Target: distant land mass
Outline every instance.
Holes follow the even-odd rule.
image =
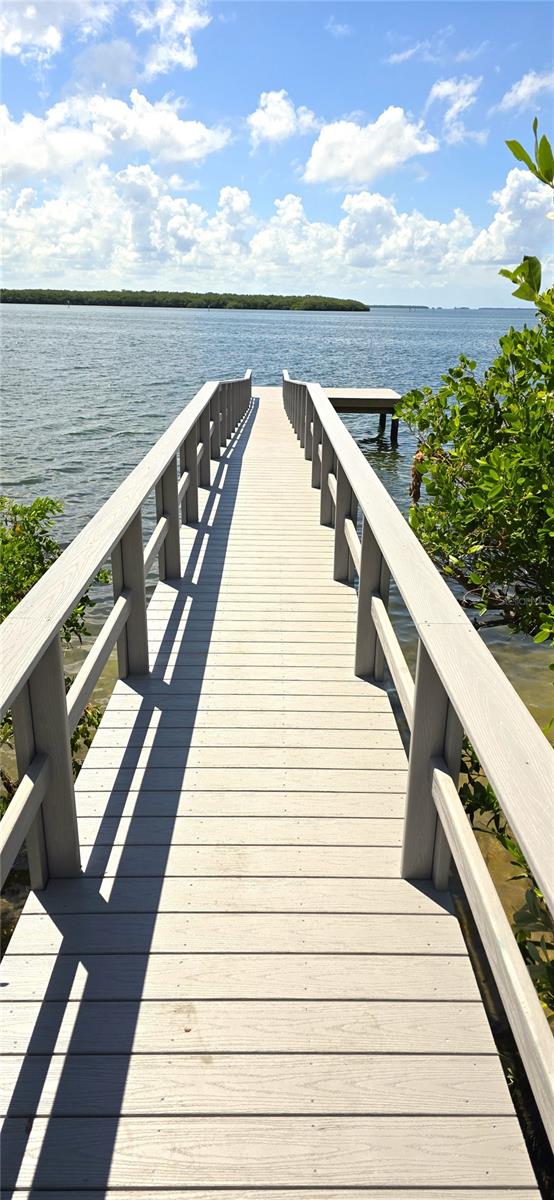
[[[369,311],[369,306],[357,300],[313,295],[263,295],[251,294],[177,292],[161,291],[101,290],[81,291],[75,290],[2,288],[0,292],[0,302],[7,303],[139,307],[230,309],[313,311]]]

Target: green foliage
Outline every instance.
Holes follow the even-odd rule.
[[[6,289],[0,289],[0,302],[7,303],[66,304],[102,306],[186,308],[312,311],[370,311],[367,305],[355,300],[313,295],[298,296],[292,295],[275,295],[144,291],[112,290],[83,291],[52,289]]]
[[[504,268],[500,270],[499,274],[511,280],[517,286],[512,296],[534,303],[539,311],[550,320],[554,320],[554,289],[541,293],[541,263],[536,257],[525,255],[521,263],[512,270]],[[554,190],[554,158],[549,140],[544,135],[538,140],[538,118],[533,121],[534,147],[534,162],[531,156],[517,141],[511,140],[505,142],[508,148],[517,160],[524,163],[532,174],[552,190]]]
[[[56,517],[64,510],[61,503],[49,497],[39,497],[29,505],[21,505],[2,495],[0,502],[0,622],[4,620],[60,555],[61,547],[51,533]],[[97,706],[88,703],[71,739],[74,773],[78,772],[83,750],[89,747],[102,714]],[[86,616],[95,603],[88,591],[71,612],[60,632],[60,637],[66,645],[76,639],[80,642],[87,635]],[[0,816],[5,810],[16,788],[16,783],[5,768],[0,768],[0,779],[4,792],[0,797]],[[0,746],[13,747],[13,729],[11,712],[7,712],[0,724]],[[94,582],[105,583],[110,579],[107,571],[100,571]],[[66,691],[71,685],[73,678],[66,676]]]
[[[554,338],[545,320],[532,329],[510,330],[500,341],[501,352],[481,378],[476,373],[476,363],[464,357],[442,377],[444,383],[436,392],[427,387],[404,395],[400,415],[418,432],[419,442],[413,471],[411,526],[439,567],[464,587],[463,603],[483,614],[492,612],[494,623],[506,623],[543,641],[554,636],[553,582],[554,512],[551,483],[554,476]],[[425,486],[426,503],[420,503],[421,483]]]

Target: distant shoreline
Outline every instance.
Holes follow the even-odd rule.
[[[79,306],[213,310],[332,312],[405,312],[444,313],[489,312],[504,311],[508,313],[529,312],[529,306],[502,306],[486,305],[473,308],[465,305],[437,306],[418,304],[390,304],[374,303],[370,305],[356,300],[314,295],[279,295],[145,291],[122,290],[118,291],[94,290],[0,288],[0,304],[36,304],[60,306]]]
[[[132,307],[261,310],[357,312],[370,312],[370,306],[356,300],[322,296],[273,295],[150,291],[117,291],[97,290],[83,291],[63,289],[29,289],[1,288],[0,293],[0,303],[7,303]]]

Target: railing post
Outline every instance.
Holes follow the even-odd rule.
[[[164,544],[165,554],[165,577],[171,579],[181,579],[180,533],[181,519],[178,491],[177,460],[174,454],[161,478],[161,498],[163,513],[168,519],[169,526]]]
[[[388,608],[389,601],[390,579],[390,571],[386,562],[381,554],[380,571],[378,593],[386,608]],[[385,662],[385,655],[379,639],[377,639],[375,651],[375,659],[373,673],[373,678],[375,682],[381,682],[384,676]]]
[[[26,684],[12,705],[12,715],[18,776],[22,778],[37,752],[34,734],[28,683]],[[25,840],[31,888],[35,890],[43,890],[48,880],[48,865],[42,808],[41,806]]]
[[[345,518],[354,519],[357,507],[348,478],[341,464],[337,461],[337,490],[335,510],[334,566],[333,573],[333,578],[338,581],[349,581],[351,577],[351,557],[345,533]]]
[[[448,701],[443,753],[443,757],[457,788],[458,787],[463,739],[463,727],[452,705]],[[451,854],[450,847],[440,819],[437,816],[435,839],[433,854],[433,870],[432,875],[435,888],[440,891],[447,890],[450,876]]]
[[[357,615],[355,662],[355,675],[363,677],[374,677],[376,653],[379,642],[371,611],[372,595],[379,595],[382,555],[372,530],[365,516],[362,530]]]
[[[81,870],[66,695],[64,665],[60,640],[57,634],[43,653],[28,682],[28,696],[35,752],[47,755],[49,762],[49,777],[47,791],[42,804],[42,820],[46,861],[41,864],[39,871],[44,873],[46,866],[50,878],[78,877]],[[30,744],[30,729],[27,734]]]
[[[210,418],[213,423],[210,448],[210,457],[217,461],[221,456],[221,429],[220,420],[221,402],[220,397],[221,385],[218,386],[210,402]]]
[[[306,421],[307,403],[307,389],[304,384],[299,384],[299,434],[300,446],[303,450],[305,446]]]
[[[189,483],[184,499],[184,505],[183,520],[188,523],[197,522],[199,518],[198,487],[198,432],[196,422],[184,441],[184,465],[190,476]]]
[[[124,588],[130,592],[131,608],[124,631],[118,641],[118,661],[120,678],[124,678],[129,674],[147,674],[149,670],[144,561],[144,554],[141,513],[140,508],[112,553],[112,572],[114,599],[118,598]]]
[[[315,406],[313,406],[313,424],[312,447],[312,470],[311,481],[312,487],[317,488],[321,486],[321,462],[319,454],[319,446],[321,442],[322,430],[320,418],[316,411]]]
[[[305,451],[304,456],[306,460],[311,460],[312,456],[313,437],[312,434],[312,425],[314,414],[314,407],[313,402],[310,396],[308,387],[306,385],[305,394],[305,422],[304,443]]]
[[[206,488],[210,488],[211,478],[211,472],[210,463],[211,459],[210,448],[210,406],[208,402],[205,407],[200,416],[199,423],[199,436],[204,448],[199,467],[199,485]]]
[[[332,471],[333,463],[333,452],[331,443],[325,431],[326,430],[322,430],[321,484],[320,507],[320,524],[327,526],[333,526],[333,499],[329,488],[328,479],[328,475]]]
[[[437,885],[446,886],[445,858],[441,835],[437,830],[439,823],[432,795],[433,758],[447,756],[449,769],[455,777],[459,770],[459,754],[461,747],[460,729],[454,720],[448,731],[448,717],[449,703],[447,693],[421,640],[418,648],[408,774],[406,805],[403,838],[401,874],[405,878],[431,878],[436,866]]]

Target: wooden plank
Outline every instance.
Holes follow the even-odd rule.
[[[211,1056],[208,1071],[205,1055],[141,1055],[130,1056],[103,1055],[32,1056],[23,1071],[24,1058],[14,1056],[6,1058],[0,1086],[0,1115],[8,1114],[11,1094],[15,1095],[9,1116],[25,1116],[31,1110],[39,1116],[100,1116],[109,1111],[121,1078],[125,1083],[119,1110],[122,1116],[173,1116],[189,1114],[299,1114],[326,1115],[343,1112],[347,1096],[350,1113],[361,1115],[375,1113],[392,1115],[438,1113],[445,1115],[511,1115],[513,1110],[507,1086],[499,1070],[496,1056],[408,1055],[224,1055]]]
[[[148,877],[164,875],[247,876],[298,876],[311,875],[388,878],[398,878],[400,863],[400,849],[395,847],[275,847],[267,845],[262,847],[242,846],[197,846],[143,847],[139,846],[119,847],[83,847],[82,857],[83,869],[88,876]]]
[[[25,915],[47,913],[51,915],[106,911],[106,901],[110,913],[165,912],[228,912],[237,911],[276,912],[363,913],[449,915],[449,907],[445,907],[444,893],[435,893],[427,884],[419,887],[400,879],[330,879],[224,878],[169,878],[160,881],[153,879],[122,879],[114,885],[90,879],[51,881],[43,892],[31,893],[25,906]]]
[[[320,712],[335,715],[337,707],[336,696],[333,692],[323,696],[320,689],[317,693],[292,694],[288,687],[285,695],[281,689],[273,694],[255,692],[251,689],[244,689],[242,693],[225,691],[202,690],[200,695],[193,689],[191,693],[177,692],[172,686],[170,703],[167,688],[158,685],[150,695],[142,694],[137,690],[128,689],[125,693],[117,692],[109,702],[107,713],[127,711],[149,715],[153,712],[164,713],[170,721],[172,713],[180,714],[185,708],[199,714],[200,721],[204,712],[229,712],[229,720],[235,714],[245,712],[262,714],[278,712],[285,721],[289,715],[314,713],[318,721]],[[358,693],[354,696],[340,696],[340,707],[341,713],[337,714],[337,721],[349,719],[355,713],[361,719],[375,712],[391,712],[390,703],[385,694],[377,691],[364,697]]]
[[[403,793],[361,793],[337,792],[323,793],[304,791],[292,792],[266,791],[254,792],[204,791],[190,792],[185,789],[164,792],[112,790],[109,796],[109,817],[123,816],[188,817],[303,817],[395,819],[403,818],[405,803]],[[77,814],[84,817],[103,817],[106,810],[106,794],[101,791],[86,791],[83,782],[83,789],[76,792]]]
[[[258,712],[254,723],[251,712],[242,713],[229,706],[222,717],[211,709],[199,708],[197,713],[176,712],[172,709],[139,709],[134,713],[129,709],[116,708],[111,703],[95,735],[96,745],[119,745],[119,738],[126,739],[131,746],[134,738],[144,738],[142,745],[147,745],[147,737],[190,738],[199,745],[223,745],[228,738],[230,745],[239,745],[241,738],[248,737],[250,745],[272,745],[264,739],[278,738],[281,745],[306,745],[309,737],[309,745],[331,745],[334,736],[345,748],[352,744],[359,746],[362,741],[371,738],[372,745],[378,745],[373,738],[398,739],[398,727],[391,709],[379,708],[364,710],[360,713],[311,712],[308,706],[302,714],[295,709],[270,713]]]
[[[373,720],[366,722],[362,734],[359,728],[351,729],[309,728],[259,727],[254,713],[249,726],[222,726],[221,718],[208,729],[196,725],[183,728],[183,724],[166,727],[165,718],[153,727],[128,728],[113,724],[112,719],[104,722],[94,737],[94,749],[185,747],[218,749],[261,748],[265,751],[278,748],[285,752],[291,749],[324,749],[328,752],[336,749],[360,751],[360,742],[371,742],[371,749],[397,749],[403,746],[397,727],[391,728],[392,714],[388,718],[388,728],[380,721],[376,729]]]
[[[223,789],[239,791],[250,790],[292,790],[339,791],[344,787],[345,791],[405,793],[406,771],[381,769],[371,770],[323,770],[308,768],[255,768],[242,770],[238,767],[190,769],[176,768],[99,768],[87,767],[86,762],[81,772],[85,786],[90,789],[135,788],[158,791],[179,789],[182,785],[193,791],[202,790]]]
[[[537,1188],[513,1188],[508,1192],[487,1186],[483,1188],[470,1188],[426,1189],[424,1200],[540,1200],[540,1194]],[[129,1191],[109,1188],[109,1192],[86,1189],[86,1191],[64,1190],[64,1200],[129,1200]],[[284,1191],[277,1189],[256,1189],[256,1200],[314,1200],[313,1191],[294,1188]],[[147,1191],[140,1188],[132,1191],[133,1200],[183,1200],[183,1190],[164,1189],[160,1191],[155,1187],[148,1187]],[[390,1189],[372,1188],[370,1195],[367,1190],[349,1189],[348,1200],[392,1200]],[[17,1200],[60,1200],[59,1193],[42,1189],[38,1190],[17,1189]],[[188,1189],[189,1200],[220,1200],[221,1192],[202,1189]],[[414,1189],[394,1188],[394,1200],[414,1200]],[[317,1200],[338,1200],[339,1192],[334,1188],[332,1192],[318,1188]],[[234,1189],[233,1200],[252,1200],[252,1193],[243,1189]],[[1,1191],[1,1200],[13,1200],[13,1193]]]
[[[278,1186],[370,1186],[486,1186],[493,1170],[496,1180],[508,1188],[535,1184],[516,1117],[432,1117],[329,1117],[159,1118],[155,1124],[155,1149],[152,1144],[153,1121],[143,1118],[91,1118],[85,1122],[77,1118],[59,1118],[51,1135],[46,1139],[47,1118],[36,1118],[29,1133],[26,1118],[6,1119],[5,1180],[9,1187],[17,1179],[20,1187],[39,1182],[42,1187],[55,1187],[62,1171],[67,1187],[102,1187],[108,1167],[111,1186],[127,1187],[150,1182],[168,1187],[217,1186],[239,1187]],[[23,1147],[28,1148],[20,1172],[18,1166]],[[429,1152],[440,1144],[441,1155]]]
[[[228,817],[154,816],[134,816],[128,817],[79,818],[79,831],[81,845],[206,845],[321,845],[402,846],[402,819],[387,819],[358,817],[342,818],[301,817],[297,819],[270,815],[259,817],[237,815]]]
[[[464,954],[465,946],[457,919],[415,914],[325,914],[270,913],[109,913],[103,914],[65,914],[62,927],[48,916],[22,916],[12,936],[12,953],[78,954],[109,953],[237,953],[248,950],[253,953],[288,953],[294,945],[295,952],[344,954],[370,953],[386,954],[393,948],[395,953],[440,954]]]
[[[50,1001],[111,1000],[225,1000],[258,999],[321,1000],[417,1001],[451,1002],[450,1019],[459,1023],[460,1037],[445,1045],[444,1052],[458,1053],[462,1028],[469,1028],[472,1053],[494,1052],[494,1044],[481,1008],[476,982],[467,956],[369,955],[316,955],[288,954],[285,961],[282,955],[228,954],[80,955],[16,955],[8,952],[0,965],[2,1002],[34,1000],[42,1002],[46,991]],[[101,885],[107,901],[113,902],[125,880],[112,887],[108,879]],[[437,1045],[430,1038],[427,1053],[437,1052]],[[430,1025],[435,1011],[431,1006],[428,1013]]]
[[[65,1053],[95,1054],[188,1053],[212,1054],[229,1053],[389,1053],[392,1045],[397,1053],[414,1054],[463,1053],[490,1053],[494,1045],[481,1007],[473,1004],[428,1003],[373,1001],[337,1001],[183,1000],[174,998],[167,1001],[69,1002],[44,1001],[42,1005],[30,1002],[4,1003],[4,1054],[23,1055],[32,1048],[32,1054]]]
[[[161,769],[184,771],[224,770],[230,773],[236,768],[247,776],[247,772],[258,769],[265,773],[274,770],[318,770],[321,775],[325,770],[338,773],[346,769],[349,773],[369,771],[402,772],[408,768],[404,748],[339,749],[292,747],[191,746],[184,745],[160,746],[155,742],[153,746],[127,748],[91,746],[81,770],[109,771],[125,766],[144,768],[151,772]]]

